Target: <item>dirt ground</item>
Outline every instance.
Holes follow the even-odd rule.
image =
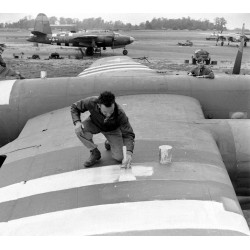
[[[238,49],[237,45],[223,46],[215,46],[215,41],[208,41],[204,38],[211,33],[204,33],[197,31],[188,32],[186,31],[128,31],[126,34],[134,37],[136,41],[127,47],[128,51],[128,56],[141,63],[164,74],[186,74],[193,66],[191,63],[191,57],[195,50],[202,48],[206,50],[210,53],[212,60],[217,62],[217,65],[210,65],[215,74],[220,74],[231,73],[233,68],[234,62]],[[73,48],[51,45],[47,45],[39,44],[38,47],[24,39],[28,37],[28,32],[20,33],[8,33],[1,32],[0,38],[2,43],[5,43],[7,47],[2,55],[8,66],[21,72],[24,77],[29,79],[34,78],[40,78],[40,71],[47,71],[47,77],[72,77],[76,76],[91,65],[96,60],[100,58],[116,55],[122,56],[122,49],[113,50],[108,47],[106,51],[102,51],[101,54],[97,54],[92,57],[82,57],[78,48]],[[244,48],[241,71],[241,74],[250,74],[250,47]],[[195,44],[191,47],[186,47],[178,46],[177,43],[186,41],[188,38]],[[50,53],[57,52],[64,59],[49,59]],[[33,54],[39,55],[40,59],[30,59]],[[189,59],[189,63],[184,62]],[[18,58],[14,58],[15,54]]]

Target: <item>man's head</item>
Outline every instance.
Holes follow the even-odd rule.
[[[99,103],[98,105],[103,115],[108,118],[109,117],[113,114],[115,105],[115,98],[114,94],[108,91],[105,91],[100,94],[98,98]]]
[[[205,67],[204,66],[204,62],[202,58],[201,57],[197,59],[197,64],[199,68]]]

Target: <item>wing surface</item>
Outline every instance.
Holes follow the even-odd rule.
[[[127,56],[122,57],[118,56],[112,56],[114,57],[109,57],[100,59],[96,61],[88,68],[78,75],[80,77],[84,77],[93,76],[100,77],[103,75],[107,76],[112,75],[116,75],[121,77],[121,76],[125,75],[129,72],[132,72],[137,75],[140,74],[145,75],[152,74],[156,74],[156,72],[148,67],[139,63],[134,61],[134,60]]]
[[[105,150],[103,144],[105,139],[101,134],[94,136],[94,141],[98,144],[103,158],[94,168],[85,169],[82,164],[90,154],[81,144],[75,136],[69,108],[60,109],[34,118],[29,120],[18,138],[0,149],[0,154],[5,154],[7,158],[0,170],[0,235],[141,235],[235,235],[250,234],[241,211],[231,183],[216,144],[211,134],[199,124],[204,118],[199,102],[191,97],[165,94],[148,94],[117,97],[117,101],[124,109],[136,134],[136,142],[133,160],[133,165],[130,174],[136,179],[123,181],[119,180],[122,173],[119,164],[111,159],[110,152]],[[158,158],[158,149],[160,145],[169,145],[173,146],[171,166],[161,165]],[[89,114],[84,114],[84,119]]]

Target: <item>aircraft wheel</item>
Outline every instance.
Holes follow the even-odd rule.
[[[225,45],[224,44],[223,40],[221,43],[221,46]]]
[[[93,56],[94,54],[94,48],[93,47],[89,47],[85,50],[87,51],[85,52],[87,56]]]
[[[123,55],[127,55],[128,53],[128,51],[127,50],[123,50]]]

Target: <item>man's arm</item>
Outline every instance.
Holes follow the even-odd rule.
[[[6,64],[0,55],[0,64],[2,67],[6,67]]]
[[[206,68],[203,76],[201,77],[206,78],[214,79],[214,77],[215,77],[213,72],[210,68]]]
[[[81,116],[80,118],[81,113],[82,113],[86,112],[89,108],[90,102],[90,98],[86,98],[81,100],[80,100],[76,102],[71,105],[71,114],[74,125],[76,125],[77,122],[81,122]]]
[[[127,153],[131,155],[133,154],[134,147],[134,143],[135,135],[131,126],[129,122],[128,118],[125,113],[123,113],[121,119],[120,123],[120,127],[122,134],[124,142],[124,144],[127,148]]]
[[[193,70],[192,68],[190,72],[188,72],[189,77],[190,76],[195,76],[195,69],[197,68],[193,68]]]

